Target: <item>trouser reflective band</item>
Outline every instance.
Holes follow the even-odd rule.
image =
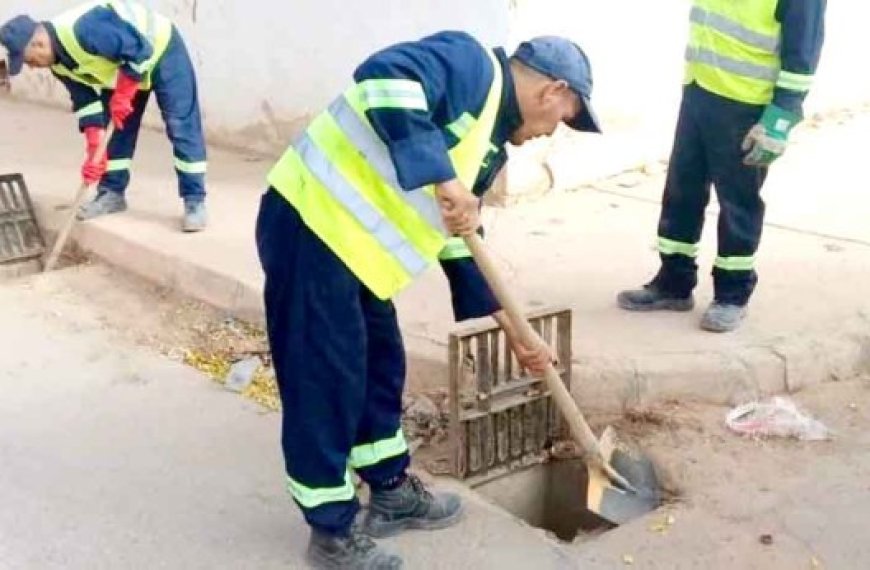
[[[755,256],[746,256],[724,257],[719,256],[715,261],[714,266],[725,271],[750,271],[754,269],[755,260]]]
[[[407,443],[400,428],[393,437],[375,442],[370,444],[366,444],[355,447],[351,450],[350,461],[351,467],[358,469],[369,467],[377,464],[385,460],[402,454],[408,451]]]
[[[681,254],[690,257],[695,257],[698,255],[699,247],[697,244],[686,243],[677,241],[662,237],[659,237],[658,242],[658,249],[660,253],[667,255]]]
[[[207,169],[207,161],[189,162],[175,158],[175,167],[178,171],[190,174],[204,174]]]
[[[353,500],[356,491],[351,481],[350,471],[346,471],[343,485],[337,487],[319,488],[314,488],[308,487],[288,476],[287,479],[287,490],[303,507],[311,509],[327,503],[343,502]]]
[[[132,159],[115,159],[113,160],[109,160],[107,166],[107,172],[113,172],[120,171],[129,170],[132,164]]]
[[[80,119],[86,117],[94,115],[102,115],[104,111],[103,105],[101,101],[98,101],[87,105],[81,108],[75,112],[75,116]]]
[[[439,260],[452,260],[472,257],[472,253],[468,248],[463,238],[453,237],[448,239],[444,248],[439,254]]]

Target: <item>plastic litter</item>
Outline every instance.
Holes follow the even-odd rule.
[[[735,433],[752,437],[790,437],[805,441],[817,441],[830,439],[830,431],[824,424],[798,409],[794,402],[786,398],[776,397],[763,402],[756,401],[738,406],[729,412],[726,418],[726,426]]]
[[[254,356],[234,363],[230,369],[225,382],[225,387],[230,390],[237,392],[243,392],[251,383],[258,368],[263,364],[259,357]]]

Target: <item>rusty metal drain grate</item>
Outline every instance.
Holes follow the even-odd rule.
[[[0,175],[0,264],[5,264],[39,258],[45,252],[45,242],[37,222],[29,195],[22,174],[12,174],[10,175]]]
[[[566,431],[543,381],[523,374],[499,327],[481,327],[452,334],[449,339],[450,383],[450,442],[451,468],[453,475],[473,485],[478,485],[542,461],[553,441],[564,439]],[[559,374],[570,389],[571,359],[571,310],[534,313],[530,318],[531,325],[556,352],[560,363]]]

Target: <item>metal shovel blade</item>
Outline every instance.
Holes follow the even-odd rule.
[[[601,437],[599,445],[604,461],[614,468],[634,488],[630,490],[623,489],[613,483],[601,469],[590,469],[588,474],[587,497],[587,508],[612,524],[621,525],[655,510],[661,505],[662,497],[660,486],[653,463],[648,457],[618,445],[615,430],[611,427],[607,427]]]

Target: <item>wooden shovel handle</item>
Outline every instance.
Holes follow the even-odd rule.
[[[598,441],[585,418],[559,376],[553,365],[548,364],[544,377],[549,390],[557,406],[568,425],[572,436],[581,447],[584,454],[584,459],[589,467],[601,469],[613,480],[628,490],[632,490],[632,486],[603,459]],[[494,294],[501,305],[506,315],[527,346],[537,346],[545,343],[523,316],[521,309],[507,286],[480,236],[475,233],[464,238],[466,244]]]
[[[90,186],[87,182],[83,182],[76,193],[70,212],[61,229],[49,253],[46,257],[43,267],[44,272],[50,271],[54,268],[74,226],[77,218],[78,212],[88,193]],[[114,132],[114,125],[110,123],[104,134],[103,139],[92,159],[92,165],[102,161],[106,154],[108,145]]]

